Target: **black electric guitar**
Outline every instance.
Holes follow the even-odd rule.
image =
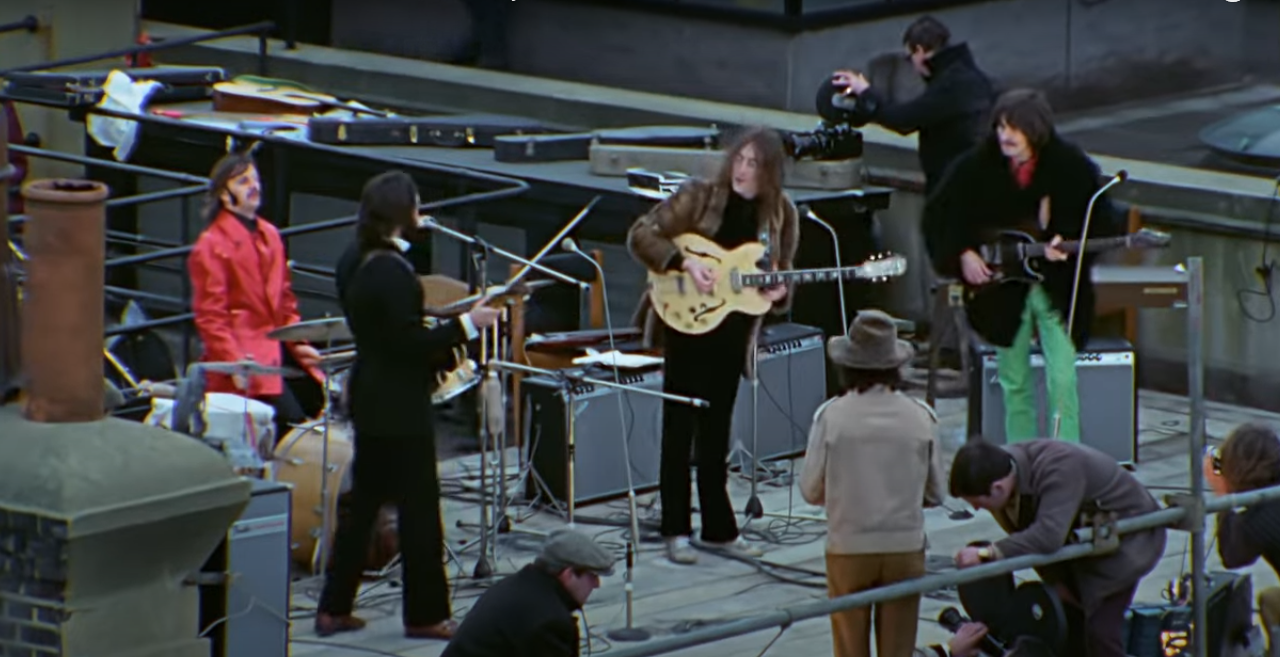
[[[979,247],[978,252],[993,273],[989,284],[1018,281],[1036,284],[1044,279],[1038,268],[1044,258],[1048,242],[1039,242],[1029,233],[1016,230],[1007,230],[998,232],[996,239]],[[1083,251],[1090,254],[1121,249],[1145,249],[1167,247],[1171,242],[1171,235],[1144,227],[1137,232],[1121,236],[1086,240]],[[1082,244],[1078,241],[1063,241],[1054,248],[1069,254],[1080,254]]]

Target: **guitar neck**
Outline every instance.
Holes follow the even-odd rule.
[[[1131,236],[1124,236],[1086,240],[1084,251],[1088,253],[1092,253],[1123,248],[1127,248],[1131,241]],[[1069,254],[1077,254],[1081,252],[1081,241],[1063,241],[1054,248]],[[1044,243],[1026,244],[1026,257],[1043,257],[1048,244]]]
[[[741,282],[744,286],[763,287],[769,287],[781,284],[798,283],[816,283],[833,281],[858,277],[861,267],[846,267],[844,268],[832,268],[793,270],[774,272],[764,272],[741,275]]]

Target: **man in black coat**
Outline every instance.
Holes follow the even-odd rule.
[[[408,244],[400,237],[416,227],[420,202],[415,185],[409,175],[399,171],[377,175],[366,184],[362,197],[357,237],[359,257],[339,265],[336,281],[346,319],[355,338],[356,356],[349,384],[355,451],[349,516],[338,520],[332,567],[328,571],[315,622],[316,633],[322,636],[358,630],[366,623],[351,614],[374,523],[383,504],[394,501],[398,508],[399,543],[403,557],[403,621],[406,637],[448,639],[454,632],[444,561],[431,395],[438,372],[452,362],[452,348],[478,337],[478,330],[494,324],[501,311],[479,304],[466,314],[432,328],[424,327],[423,291],[410,262],[402,255]]]
[[[978,142],[982,135],[995,94],[991,81],[977,66],[967,45],[963,43],[950,45],[950,31],[933,17],[925,16],[912,23],[902,35],[906,56],[926,83],[925,91],[913,99],[898,103],[889,103],[861,74],[848,70],[838,70],[820,88],[817,100],[819,114],[829,122],[851,124],[858,128],[868,123],[875,123],[903,135],[919,131],[919,159],[925,176],[926,194],[934,188],[951,162]]]
[[[1100,170],[1085,152],[1057,135],[1049,105],[1040,92],[1023,89],[1003,93],[992,110],[991,137],[956,160],[927,202],[923,227],[926,246],[938,274],[962,279],[969,289],[965,301],[968,323],[981,338],[996,347],[999,377],[1006,410],[1006,439],[1011,442],[1041,437],[1030,358],[1033,336],[1037,336],[1044,355],[1050,413],[1049,433],[1066,440],[1079,441],[1079,408],[1075,365],[1076,351],[1084,347],[1093,318],[1095,299],[1091,275],[1093,257],[1085,255],[1077,291],[1075,284],[1076,258],[1054,247],[1059,241],[1080,239],[1091,197],[1100,189]],[[1021,230],[1039,243],[1050,243],[1042,259],[1036,259],[1044,279],[1036,283],[1012,279],[995,281],[992,269],[979,253],[979,247],[1009,229]],[[1095,218],[1090,224],[1089,239],[1105,236],[1117,227],[1109,205],[1101,198],[1094,208]],[[1004,263],[1004,275],[1017,275],[1019,263]]]
[[[612,575],[615,558],[586,535],[570,530],[562,530],[551,535],[534,562],[495,585],[481,597],[467,614],[454,637],[444,651],[441,657],[576,657],[579,653],[579,634],[574,612],[582,607],[593,590],[600,586],[600,577]]]

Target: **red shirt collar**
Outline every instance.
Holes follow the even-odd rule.
[[[1018,186],[1023,189],[1027,188],[1030,184],[1036,168],[1037,163],[1037,159],[1035,156],[1020,164],[1010,160],[1010,169]]]

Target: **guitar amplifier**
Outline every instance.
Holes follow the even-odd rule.
[[[1095,338],[1077,355],[1076,366],[1080,414],[1081,442],[1111,456],[1121,463],[1137,463],[1137,417],[1136,354],[1128,341],[1120,338]],[[969,435],[980,435],[993,444],[1005,444],[1005,412],[1002,390],[999,383],[995,348],[975,338],[972,342],[968,428]],[[1047,413],[1044,361],[1039,346],[1034,345],[1031,354],[1040,435],[1051,437],[1052,425]]]
[[[655,489],[658,485],[663,400],[659,397],[586,383],[571,383],[547,376],[531,376],[522,381],[527,414],[525,444],[529,446],[529,457],[536,477],[530,477],[527,493],[531,500],[541,494],[548,494],[557,502],[566,504],[569,497],[569,462],[573,462],[573,494],[575,506],[627,495],[627,467],[637,492]],[[621,370],[621,380],[616,379],[611,368],[591,368],[585,371],[587,377],[659,392],[663,389],[662,370]],[[572,450],[567,430],[567,413],[574,412],[574,430]],[[624,446],[629,447],[630,463]]]
[[[794,458],[805,451],[814,413],[826,398],[826,364],[824,335],[820,328],[790,323],[765,325],[760,335],[757,355],[759,372],[758,410],[753,414],[752,399],[752,383],[744,377],[741,381],[734,409],[732,436],[733,452],[751,453],[753,442],[752,424],[758,428],[758,461]],[[750,470],[749,462],[744,464],[744,470]]]

